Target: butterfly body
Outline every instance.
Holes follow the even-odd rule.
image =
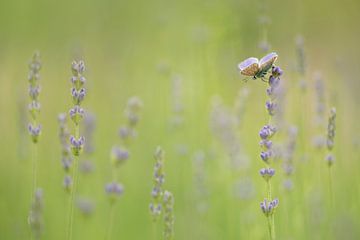
[[[259,60],[257,58],[251,57],[238,64],[238,70],[239,68],[241,74],[245,76],[248,76],[253,77],[254,80],[258,78],[264,78],[268,71],[270,70],[277,59],[278,55],[274,52],[265,56]]]

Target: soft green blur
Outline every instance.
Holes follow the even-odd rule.
[[[80,176],[77,196],[92,199],[95,204],[94,214],[84,218],[76,208],[73,239],[104,239],[109,219],[109,203],[103,186],[111,180],[110,148],[118,142],[118,129],[126,120],[123,112],[128,98],[135,95],[145,102],[138,128],[138,137],[130,145],[131,159],[119,169],[119,180],[125,185],[125,192],[116,205],[112,239],[163,239],[154,236],[152,220],[148,209],[151,198],[153,167],[153,156],[156,146],[161,145],[166,153],[166,177],[165,188],[173,192],[175,199],[175,240],[268,239],[266,220],[258,206],[265,196],[265,183],[258,172],[264,165],[259,157],[258,131],[269,120],[264,107],[266,84],[260,80],[244,82],[236,68],[239,62],[250,56],[260,57],[265,54],[258,47],[262,31],[258,21],[259,15],[267,14],[271,20],[267,30],[268,41],[279,55],[277,63],[285,72],[282,81],[286,82],[285,118],[287,122],[300,128],[294,160],[293,190],[287,193],[281,184],[284,179],[281,161],[274,164],[277,174],[272,178],[273,194],[281,200],[275,216],[277,239],[360,239],[360,178],[358,171],[360,166],[359,89],[360,28],[356,25],[360,20],[360,2],[356,0],[252,1],[239,0],[127,1],[14,0],[10,1],[0,0],[0,209],[0,240],[30,239],[30,230],[27,221],[30,204],[32,174],[31,165],[31,142],[26,129],[28,96],[27,64],[35,50],[40,50],[42,60],[40,101],[42,106],[40,120],[44,130],[39,143],[38,185],[44,189],[44,231],[42,239],[65,240],[68,206],[68,195],[62,188],[64,172],[61,166],[57,114],[68,111],[71,105],[70,88],[70,64],[72,59],[85,59],[88,94],[83,107],[96,115],[94,142],[96,150],[90,157],[96,165],[94,173]],[[210,128],[210,115],[214,95],[222,98],[223,104],[231,109],[239,90],[248,87],[249,93],[240,128],[235,130],[242,144],[241,153],[249,157],[249,165],[237,169],[233,167],[224,147],[214,136]],[[328,168],[324,160],[326,151],[316,151],[312,145],[312,137],[320,131],[313,124],[315,103],[313,73],[321,70],[325,79],[326,97],[325,125],[330,107],[337,106],[337,130],[335,144],[336,162],[332,168],[333,202],[330,201]],[[193,154],[202,149],[206,155],[204,172],[206,187],[209,194],[206,198],[208,209],[205,213],[198,212]],[[171,129],[173,92],[171,79],[176,75],[181,76],[184,125],[179,129]],[[295,37],[302,34],[305,43],[307,88],[304,93],[299,87],[299,76],[296,70]],[[253,194],[246,199],[239,198],[234,187],[239,181],[252,184]],[[275,143],[285,140],[280,134],[274,138]],[[179,147],[186,148],[185,153],[179,154]]]

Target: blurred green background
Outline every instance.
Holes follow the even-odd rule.
[[[269,120],[264,108],[266,84],[260,81],[249,81],[245,84],[236,68],[239,62],[250,56],[260,57],[265,54],[258,46],[263,30],[258,18],[266,15],[271,21],[267,28],[267,37],[272,50],[279,54],[278,65],[282,67],[285,73],[282,79],[286,84],[285,114],[286,122],[298,126],[299,134],[294,160],[296,170],[293,175],[294,189],[287,193],[282,187],[283,175],[280,162],[274,165],[278,171],[273,180],[274,195],[279,197],[280,203],[275,219],[278,239],[360,239],[360,178],[358,172],[360,165],[359,136],[359,83],[360,28],[356,26],[360,19],[360,2],[356,0],[252,1],[237,0],[177,1],[110,1],[0,0],[0,190],[0,239],[29,239],[27,219],[30,204],[31,174],[31,143],[26,130],[28,97],[27,64],[35,50],[40,50],[43,67],[40,73],[42,90],[40,100],[42,107],[40,121],[44,129],[39,145],[39,184],[44,190],[44,228],[43,239],[65,239],[69,195],[61,188],[64,174],[60,160],[61,149],[58,137],[57,113],[68,111],[71,106],[70,87],[70,64],[73,59],[85,59],[88,94],[83,107],[96,115],[96,129],[94,135],[95,153],[88,157],[95,163],[95,172],[80,176],[77,196],[89,198],[96,205],[93,214],[86,218],[76,211],[74,227],[74,239],[104,239],[109,213],[109,204],[103,186],[111,180],[110,148],[119,141],[117,130],[126,120],[123,112],[128,98],[135,95],[145,102],[138,128],[138,138],[130,145],[131,159],[119,170],[119,178],[125,187],[125,192],[116,205],[115,220],[112,239],[156,239],[152,231],[153,225],[148,208],[151,198],[153,166],[153,152],[158,144],[166,151],[166,189],[173,191],[175,198],[175,239],[268,239],[266,220],[258,206],[265,195],[265,184],[257,172],[264,165],[259,157],[258,130]],[[246,166],[234,168],[224,146],[216,138],[210,128],[210,115],[215,94],[231,112],[238,90],[249,89],[241,124],[234,132],[242,143],[241,155],[248,158]],[[325,151],[316,151],[311,144],[312,137],[326,128],[318,130],[313,123],[315,103],[314,74],[317,70],[323,73],[326,92],[325,125],[330,106],[336,106],[338,111],[335,151],[337,159],[332,169],[334,204],[329,203],[328,169],[324,161]],[[202,169],[208,194],[203,200],[208,207],[205,213],[197,210],[198,203],[193,155],[200,150],[205,152],[205,165]],[[184,107],[184,122],[179,129],[171,128],[170,121],[174,114],[172,81],[175,76],[181,76],[181,102]],[[295,40],[298,35],[303,35],[306,61],[305,92],[299,88],[300,77],[296,70],[296,47]],[[238,196],[238,184],[245,188],[246,197]],[[285,137],[278,136],[274,141],[284,141]]]

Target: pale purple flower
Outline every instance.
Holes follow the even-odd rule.
[[[115,182],[111,182],[111,183],[106,184],[105,188],[105,192],[109,195],[114,196],[121,196],[123,194],[124,190],[123,185],[119,183]]]
[[[114,146],[112,149],[111,153],[111,157],[114,163],[114,164],[119,165],[125,162],[129,157],[129,151],[125,149],[118,146]]]
[[[79,124],[80,122],[84,117],[84,113],[85,113],[83,109],[80,106],[76,105],[71,109],[70,108],[69,114],[72,120],[73,120],[75,124]]]
[[[264,201],[260,203],[260,207],[263,212],[267,217],[272,215],[274,212],[274,211],[277,207],[279,203],[279,200],[277,199],[273,199],[275,200],[270,201],[266,199],[264,199]]]
[[[334,164],[335,160],[335,156],[331,153],[330,153],[325,157],[326,163],[327,161],[328,166],[332,166]]]
[[[72,94],[74,104],[79,105],[80,105],[83,100],[84,100],[86,93],[86,92],[85,88],[82,88],[78,90],[77,89],[73,87],[71,90],[71,96]]]
[[[72,178],[70,177],[72,176],[66,175],[64,178],[63,182],[63,186],[65,189],[66,190],[70,190],[72,186],[73,182]]]
[[[275,174],[275,170],[271,168],[262,168],[260,171],[260,175],[267,181],[269,181],[271,177]]]
[[[77,139],[73,136],[71,136],[70,139],[70,144],[72,145],[71,148],[73,152],[73,153],[75,156],[79,156],[82,150],[85,143],[85,138],[83,137],[79,137],[81,138]]]
[[[39,124],[36,126],[35,126],[31,124],[28,125],[28,129],[30,136],[31,136],[34,143],[38,142],[38,139],[41,133],[41,128],[42,128],[40,124]]]

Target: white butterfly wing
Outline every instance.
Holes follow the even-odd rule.
[[[259,70],[259,61],[257,58],[251,57],[238,64],[238,68],[243,75],[248,76],[254,76]]]
[[[261,59],[259,62],[259,66],[260,70],[266,70],[266,71],[274,64],[278,57],[277,53],[273,52],[268,54],[262,58]]]

